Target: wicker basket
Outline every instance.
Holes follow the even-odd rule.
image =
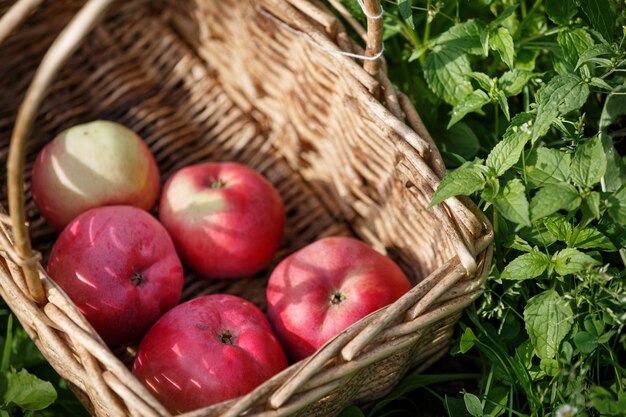
[[[101,416],[168,416],[166,409],[128,372],[133,347],[113,352],[106,347],[64,293],[46,275],[40,263],[56,237],[33,206],[29,186],[30,171],[37,152],[62,128],[98,118],[118,121],[136,131],[154,152],[164,179],[181,166],[205,160],[235,160],[256,168],[274,183],[284,199],[288,215],[286,234],[273,264],[295,250],[325,235],[355,235],[398,262],[416,286],[393,305],[375,312],[344,331],[310,357],[295,364],[243,397],[193,412],[189,416],[230,416],[335,415],[348,404],[371,400],[386,394],[410,367],[426,368],[447,351],[453,328],[463,309],[480,294],[482,282],[491,262],[491,227],[471,202],[452,198],[430,210],[426,208],[444,170],[440,155],[410,102],[390,85],[381,59],[366,59],[364,68],[337,50],[375,56],[382,46],[382,21],[374,16],[381,12],[379,1],[365,1],[369,30],[363,30],[335,0],[330,0],[334,14],[319,0],[139,0],[114,3],[110,0],[62,1],[19,0],[11,10],[6,1],[0,1],[0,115],[0,155],[8,157],[7,178],[0,172],[2,204],[8,199],[10,216],[0,213],[0,293],[52,366],[71,383],[91,413]],[[206,281],[187,275],[183,299],[209,293],[224,292],[240,295],[264,307],[266,282],[271,266],[254,278],[237,281]],[[346,22],[367,42],[365,52],[347,35]]]

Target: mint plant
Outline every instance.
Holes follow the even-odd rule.
[[[431,207],[457,195],[471,196],[491,220],[495,231],[494,261],[483,297],[467,310],[453,354],[456,362],[471,357],[480,375],[468,385],[474,388],[443,395],[431,388],[436,382],[425,383],[419,393],[437,398],[449,416],[570,416],[626,415],[626,334],[626,170],[623,154],[623,139],[626,134],[626,5],[617,0],[487,0],[471,1],[401,0],[384,2],[387,58],[391,80],[410,96],[437,142],[449,169],[432,198]],[[385,401],[384,411],[393,413],[407,410]],[[410,397],[408,388],[400,397]]]

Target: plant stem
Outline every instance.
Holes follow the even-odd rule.
[[[552,36],[559,33],[563,31],[563,28],[559,27],[560,28],[555,28],[545,32],[532,36],[528,37],[517,42],[518,46],[518,48],[539,39]]]
[[[490,390],[492,382],[492,380],[494,372],[494,367],[492,366],[489,371],[488,377],[485,386],[484,393],[484,397],[481,403],[483,408],[483,410],[486,404],[486,400]]]
[[[496,139],[495,143],[497,144],[499,141],[499,115],[498,110],[499,106],[498,106],[497,102],[494,102],[494,109],[495,129],[494,127],[495,135],[495,139]]]
[[[530,101],[530,90],[527,84],[523,89],[523,100],[524,112],[529,112],[530,108],[530,104],[529,99]]]
[[[430,15],[431,11],[431,0],[428,0],[427,5],[426,20],[423,37],[422,44],[423,49],[427,49],[429,40],[430,33],[431,19]],[[422,54],[420,57],[420,62],[423,66],[426,58],[426,54]]]

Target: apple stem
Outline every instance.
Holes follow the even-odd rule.
[[[226,183],[226,182],[221,179],[216,179],[211,181],[210,186],[211,189],[220,189],[225,187]]]
[[[139,272],[134,272],[131,277],[130,279],[131,283],[132,283],[137,287],[141,286],[145,281],[145,277]]]
[[[230,345],[234,344],[234,339],[231,333],[227,330],[224,330],[220,335],[220,341],[225,344],[230,344]]]
[[[336,290],[331,293],[330,299],[330,303],[333,305],[338,305],[342,303],[346,298],[346,296],[341,292]]]

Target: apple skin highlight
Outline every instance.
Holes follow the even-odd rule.
[[[239,297],[225,294],[214,294],[207,296],[199,297],[179,305],[167,313],[151,328],[142,341],[132,368],[133,373],[159,400],[171,413],[180,413],[204,407],[246,394],[271,377],[286,368],[288,364],[284,352],[267,319],[255,305]]]
[[[171,176],[164,186],[159,206],[159,218],[172,237],[183,261],[203,277],[223,279],[250,277],[267,265],[274,255],[282,239],[285,223],[285,208],[279,193],[262,175],[250,168],[236,163],[203,163],[182,168]]]
[[[145,143],[132,131],[117,123],[101,120],[74,126],[62,132],[43,148],[36,159],[32,173],[32,191],[33,199],[43,217],[54,230],[60,231],[75,217],[89,209],[106,205],[130,205],[149,211],[155,204],[158,197],[160,186],[159,170],[153,155]]]
[[[397,300],[412,287],[402,270],[391,260],[360,241],[345,237],[329,237],[317,241],[286,257],[272,272],[266,292],[269,318],[290,359],[296,361],[309,356],[334,336],[367,315]]]
[[[169,235],[153,216],[143,210],[129,206],[107,206],[89,210],[76,218],[65,228],[53,246],[47,266],[47,273],[69,296],[107,345],[115,347],[138,341],[159,317],[178,303],[181,296],[184,278],[182,265]]]

